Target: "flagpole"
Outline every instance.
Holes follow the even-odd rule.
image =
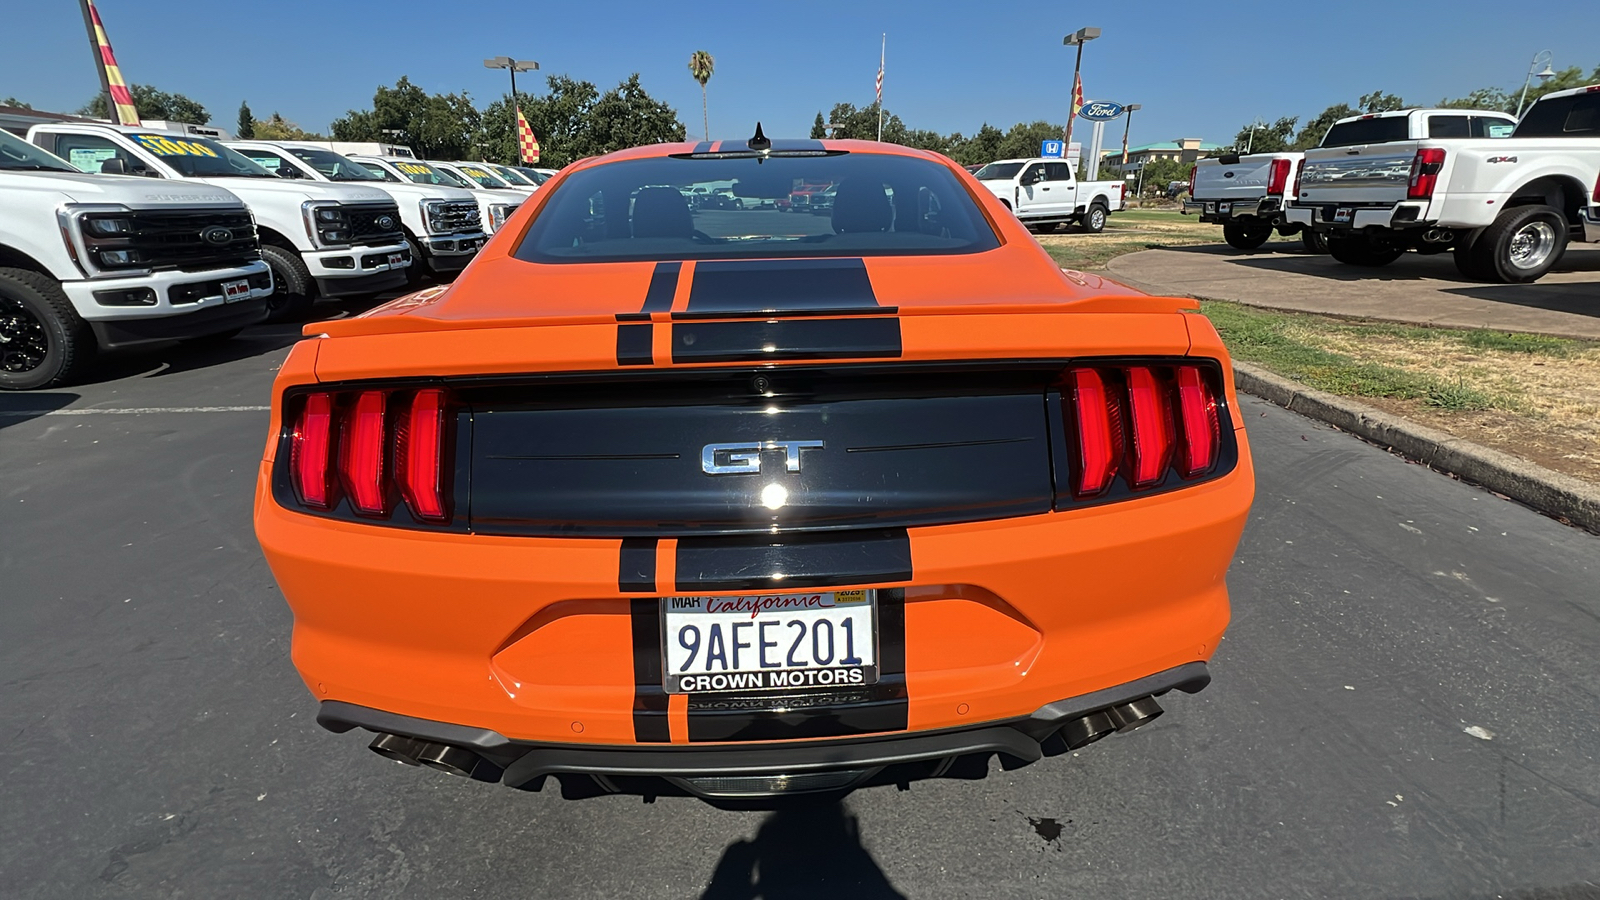
[[[880,67],[877,88],[878,121],[877,132],[877,141],[882,141],[883,119],[882,86],[886,57],[886,33],[883,33],[880,54]]]

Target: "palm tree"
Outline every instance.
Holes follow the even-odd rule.
[[[709,141],[709,125],[708,110],[706,98],[706,86],[713,73],[714,67],[714,58],[708,53],[701,50],[693,53],[689,62],[688,67],[692,76],[700,85],[702,89],[703,113],[703,122],[705,129],[705,139]]]

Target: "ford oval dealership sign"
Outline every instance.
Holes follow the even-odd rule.
[[[1093,101],[1083,105],[1078,113],[1081,118],[1091,121],[1110,121],[1121,116],[1124,112],[1124,107],[1120,104],[1108,101]]]

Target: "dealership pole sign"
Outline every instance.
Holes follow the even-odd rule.
[[[1108,101],[1094,101],[1084,104],[1079,113],[1080,117],[1090,121],[1099,122],[1108,122],[1120,117],[1125,113],[1124,105]]]

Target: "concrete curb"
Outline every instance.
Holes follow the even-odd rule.
[[[1600,534],[1600,487],[1498,451],[1447,434],[1342,397],[1311,389],[1247,363],[1234,361],[1237,389],[1293,411],[1334,426],[1442,472],[1451,474],[1522,503],[1533,509]]]

